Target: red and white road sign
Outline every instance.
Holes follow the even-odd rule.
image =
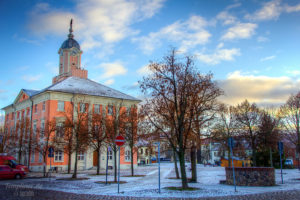
[[[124,145],[125,141],[124,137],[122,136],[117,136],[115,140],[115,142],[117,146],[121,146]]]

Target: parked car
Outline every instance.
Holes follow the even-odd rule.
[[[1,153],[0,156],[0,165],[7,165],[11,167],[12,168],[21,170],[27,172],[29,172],[29,170],[27,166],[17,163],[16,159],[12,156],[10,156],[5,153]]]
[[[284,163],[284,164],[289,166],[293,166],[293,160],[291,159],[286,159]]]
[[[10,178],[20,179],[26,176],[26,172],[19,169],[15,169],[10,167],[11,166],[5,165],[0,165],[0,179],[12,179]]]

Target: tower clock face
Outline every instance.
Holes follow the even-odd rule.
[[[72,54],[73,56],[77,54],[77,51],[76,50],[72,50]]]

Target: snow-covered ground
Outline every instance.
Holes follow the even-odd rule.
[[[237,186],[237,192],[234,192],[234,187],[232,186],[219,184],[219,180],[225,180],[225,169],[222,167],[205,167],[197,165],[198,183],[189,183],[189,186],[199,188],[199,190],[191,191],[171,191],[163,188],[173,186],[177,187],[181,186],[181,180],[173,179],[168,179],[171,177],[175,178],[174,163],[161,163],[161,193],[158,193],[158,170],[157,165],[137,167],[136,174],[144,174],[147,176],[141,177],[122,177],[122,175],[128,175],[130,171],[121,171],[121,181],[125,181],[128,183],[120,184],[120,194],[117,193],[117,184],[111,184],[109,185],[94,183],[98,181],[105,181],[105,175],[101,176],[94,176],[88,175],[92,172],[87,172],[79,175],[79,177],[88,177],[88,180],[69,181],[52,179],[50,181],[48,178],[38,179],[8,180],[0,181],[0,184],[6,184],[11,187],[20,187],[18,185],[31,188],[39,188],[76,193],[107,195],[112,195],[148,197],[197,197],[220,196],[235,195],[261,193],[284,190],[300,190],[300,180],[295,180],[300,178],[300,171],[296,169],[283,170],[284,176],[284,184],[281,184],[280,170],[276,170],[276,186],[268,187],[255,187]],[[58,177],[70,177],[70,174],[53,174]],[[113,181],[113,176],[110,175],[108,180]],[[187,176],[190,177],[190,173],[187,169]]]

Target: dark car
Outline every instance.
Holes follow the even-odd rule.
[[[14,169],[7,165],[0,165],[0,179],[10,179],[14,178],[16,179],[20,179],[26,176],[26,172],[19,169]]]

